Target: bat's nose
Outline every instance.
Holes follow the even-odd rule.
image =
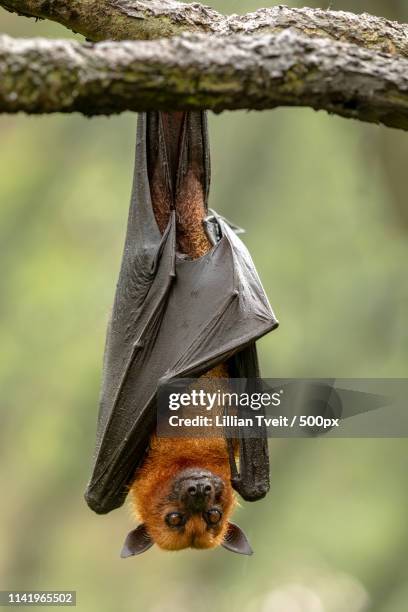
[[[205,508],[209,498],[214,494],[214,486],[209,478],[202,478],[198,479],[189,479],[184,482],[184,496],[186,504],[191,511],[199,511]]]
[[[195,481],[187,482],[187,494],[191,497],[208,496],[213,492],[214,488],[210,480],[206,478],[199,481]]]

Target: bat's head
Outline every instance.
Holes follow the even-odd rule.
[[[223,477],[222,473],[215,473],[211,470],[195,467],[190,467],[179,472],[165,484],[153,488],[147,487],[143,480],[135,483],[132,490],[139,514],[144,522],[127,535],[121,556],[125,557],[142,553],[154,544],[165,550],[178,550],[186,548],[205,549],[220,545],[233,552],[244,554],[252,554],[251,548],[242,530],[229,520],[236,503],[234,493],[229,479]]]

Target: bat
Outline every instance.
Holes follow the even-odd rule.
[[[85,495],[89,507],[97,513],[106,513],[122,505],[128,494],[142,523],[127,535],[122,552],[123,557],[140,554],[155,544],[166,551],[187,548],[211,548],[220,545],[233,552],[251,554],[251,548],[242,530],[230,521],[235,504],[235,490],[247,501],[263,498],[269,489],[269,464],[266,434],[256,438],[238,437],[235,441],[221,437],[198,439],[160,438],[155,434],[157,392],[160,385],[181,377],[247,378],[256,386],[259,370],[255,341],[278,325],[249,253],[237,234],[238,229],[208,207],[210,167],[206,114],[198,111],[176,113],[150,112],[138,115],[134,178],[123,257],[106,341],[93,470]]]

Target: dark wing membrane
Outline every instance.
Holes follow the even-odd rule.
[[[137,175],[142,187],[135,184],[123,261],[107,340],[94,469],[86,494],[88,505],[97,512],[105,513],[121,505],[126,497],[128,486],[145,452],[156,423],[155,401],[159,382],[181,376],[199,375],[226,359],[235,358],[242,373],[254,367],[254,341],[275,327],[277,323],[248,252],[224,220],[218,219],[221,239],[206,255],[193,261],[176,255],[174,212],[162,238],[154,221],[148,188],[145,148],[139,145],[144,136],[139,126],[137,154],[141,156],[141,167],[137,166]],[[246,452],[243,465],[253,460]]]
[[[115,411],[120,396],[123,392],[123,387],[129,367],[139,350],[140,336],[144,328],[149,325],[150,314],[153,302],[156,307],[155,318],[159,316],[157,306],[162,304],[169,282],[165,276],[174,273],[174,221],[162,238],[152,208],[148,171],[147,142],[148,114],[140,114],[138,120],[134,177],[123,256],[113,307],[108,327],[105,347],[101,393],[94,458],[93,473],[85,495],[88,505],[97,512],[103,512],[103,503],[94,492],[95,485],[108,468],[117,450],[117,441],[106,435],[108,428],[117,418]],[[128,417],[124,413],[122,422]],[[160,271],[157,265],[161,259]],[[158,285],[161,279],[164,286]],[[161,141],[159,133],[157,142]]]
[[[232,486],[246,501],[256,501],[262,498],[268,493],[270,485],[269,458],[266,427],[262,426],[257,432],[257,438],[247,437],[238,427],[239,459],[239,471],[236,464],[232,439],[227,439],[228,444]],[[244,392],[250,393],[262,391],[256,345],[252,343],[236,354],[229,362],[231,378],[246,379],[242,381],[245,385]],[[259,409],[258,414],[264,414],[263,409]]]

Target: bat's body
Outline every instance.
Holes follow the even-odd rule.
[[[255,379],[259,376],[255,340],[275,327],[277,323],[248,253],[227,222],[216,215],[207,220],[207,201],[209,185],[209,159],[205,114],[200,112],[164,114],[152,112],[141,116],[139,121],[134,185],[124,255],[107,339],[94,471],[86,495],[87,502],[96,512],[107,512],[122,504],[130,487],[135,508],[143,523],[128,536],[122,556],[143,552],[155,542],[162,548],[174,550],[187,547],[208,548],[220,544],[236,552],[250,553],[250,548],[240,529],[228,521],[235,503],[233,487],[246,499],[254,500],[264,496],[269,487],[269,469],[266,438],[238,440],[234,448],[223,438],[187,440],[157,438],[154,433],[156,392],[160,382],[186,376],[242,377]],[[234,449],[239,455],[240,473],[235,469]]]

